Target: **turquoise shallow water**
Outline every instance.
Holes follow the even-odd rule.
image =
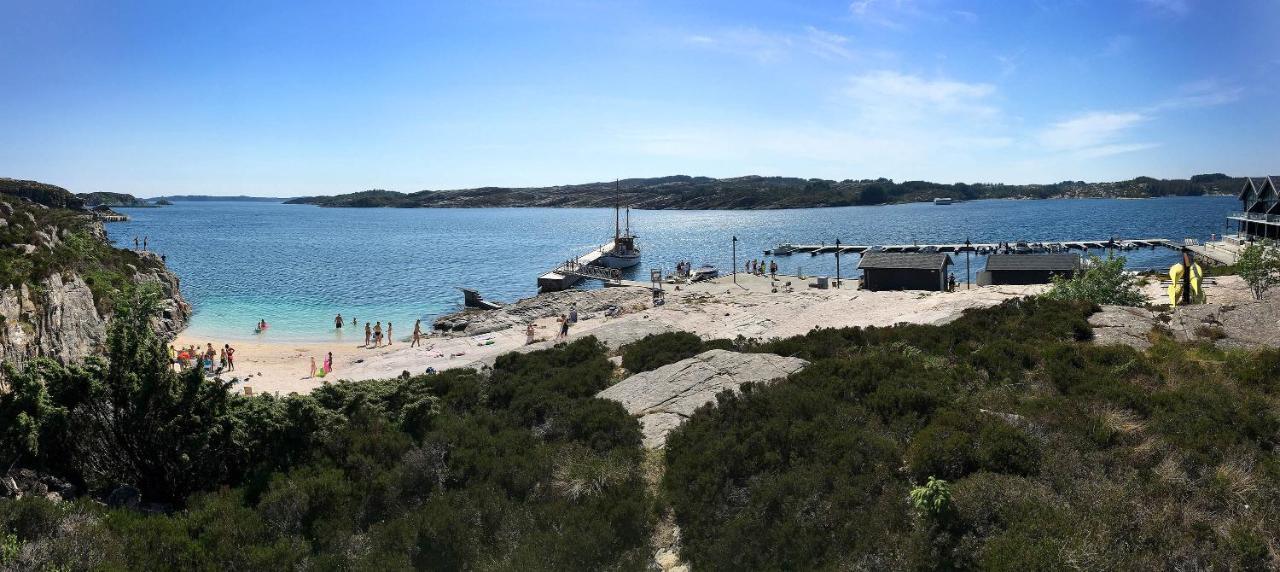
[[[132,246],[132,237],[147,236],[152,249],[165,254],[196,311],[189,331],[220,340],[257,339],[252,330],[259,318],[272,325],[263,337],[269,340],[317,341],[334,339],[333,316],[340,311],[348,321],[347,337],[363,337],[349,328],[349,320],[394,322],[397,338],[410,333],[414,319],[429,320],[462,305],[458,285],[478,288],[487,298],[508,301],[536,293],[536,277],[570,256],[588,251],[612,236],[613,220],[610,209],[326,209],[312,206],[240,202],[182,202],[165,208],[125,209],[132,221],[108,224],[108,232],[118,246]],[[919,204],[773,211],[633,211],[632,225],[644,254],[644,263],[630,272],[641,280],[652,266],[670,270],[678,260],[715,264],[727,272],[731,261],[731,236],[738,236],[738,264],[781,242],[872,244],[1021,240],[1032,241],[1121,238],[1204,238],[1223,231],[1226,214],[1237,204],[1231,197],[1181,197],[1141,200],[976,201],[945,206]],[[783,273],[834,274],[834,257],[797,255],[776,258]],[[1177,254],[1164,249],[1126,252],[1133,267],[1168,266]],[[842,272],[854,276],[857,256],[842,257]],[[974,259],[973,273],[981,269],[981,258]]]

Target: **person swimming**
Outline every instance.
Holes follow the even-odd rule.
[[[266,330],[268,327],[266,320],[261,318],[256,328],[255,333],[259,333]]]

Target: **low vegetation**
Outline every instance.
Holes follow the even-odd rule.
[[[1261,300],[1270,289],[1280,283],[1280,247],[1270,241],[1264,241],[1260,243],[1250,243],[1240,253],[1235,266],[1235,271],[1247,284],[1251,292],[1257,300]]]
[[[734,342],[727,340],[704,341],[696,335],[686,332],[668,332],[660,334],[653,334],[622,348],[622,365],[629,373],[638,373],[647,371],[685,359],[711,349],[734,349]]]
[[[38,496],[0,502],[0,569],[417,569],[642,570],[650,566],[653,516],[669,509],[680,527],[681,557],[698,570],[812,569],[1270,569],[1279,564],[1274,543],[1280,536],[1280,349],[1247,353],[1177,342],[1154,330],[1149,351],[1091,344],[1088,300],[1031,298],[969,312],[950,324],[815,330],[786,340],[735,343],[737,350],[800,356],[812,364],[784,381],[722,394],[668,436],[659,487],[647,487],[638,423],[618,404],[592,397],[615,376],[603,347],[590,338],[536,352],[501,356],[491,371],[451,370],[437,374],[322,386],[308,395],[242,397],[223,384],[171,371],[145,317],[155,310],[155,292],[127,288],[110,331],[109,358],[66,368],[44,359],[31,364],[0,392],[0,462],[69,480],[86,498],[57,503]],[[623,354],[637,370],[656,367],[707,346],[684,335],[664,333],[630,345]],[[141,493],[141,504],[128,503],[130,486]]]
[[[950,325],[826,330],[756,348],[811,359],[814,364],[783,382],[720,397],[668,437],[663,491],[681,527],[685,558],[698,570],[787,569],[1272,569],[1278,564],[1273,540],[1280,536],[1280,461],[1275,454],[1280,428],[1280,352],[1237,353],[1205,345],[1181,345],[1155,331],[1150,351],[1087,344],[1089,303],[1036,298],[969,313]]]
[[[1103,259],[1096,256],[1091,256],[1084,261],[1083,268],[1070,278],[1054,276],[1051,289],[1043,295],[1048,299],[1078,301],[1101,305],[1141,306],[1146,304],[1147,298],[1139,289],[1141,280],[1137,275],[1125,269],[1126,258],[1122,257]]]
[[[488,376],[467,369],[409,378],[325,386],[308,395],[244,397],[228,394],[226,385],[168,370],[162,347],[141,318],[154,310],[155,295],[134,291],[122,301],[111,330],[110,359],[68,368],[46,360],[32,364],[0,397],[0,449],[5,462],[58,475],[101,499],[120,483],[137,487],[147,511],[104,508],[91,502],[54,503],[38,497],[0,503],[0,555],[0,568],[183,570],[258,569],[640,569],[649,527],[650,501],[640,480],[640,429],[618,404],[593,398],[608,382],[613,367],[592,338],[546,351],[502,356]]]

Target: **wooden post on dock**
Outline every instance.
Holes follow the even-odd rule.
[[[972,251],[970,239],[967,237],[965,242],[966,256],[966,290],[970,289],[972,284],[970,268],[970,256]]]
[[[837,273],[836,280],[836,288],[840,288],[841,279],[840,260],[841,243],[838,237],[835,242],[835,246],[836,272]]]

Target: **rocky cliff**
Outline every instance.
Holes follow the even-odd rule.
[[[58,187],[39,187],[43,194],[0,192],[0,360],[21,364],[35,356],[48,356],[67,364],[103,352],[111,309],[111,293],[125,284],[157,284],[161,293],[163,313],[153,321],[160,335],[170,338],[187,325],[191,308],[181,295],[178,278],[166,268],[158,255],[115,249],[108,243],[105,228],[88,212],[74,206],[73,196]]]

